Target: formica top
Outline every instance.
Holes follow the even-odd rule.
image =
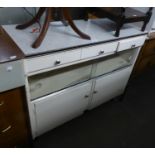
[[[25,56],[24,55],[22,52],[14,42],[7,34],[2,28],[1,26],[0,28],[0,63],[4,63],[10,61],[21,59]]]
[[[70,26],[65,26],[60,22],[51,22],[47,34],[40,47],[39,47],[35,49],[31,47],[32,44],[36,39],[39,33],[32,33],[32,29],[39,26],[37,24],[30,27],[24,30],[19,30],[15,29],[16,25],[3,25],[4,29],[15,42],[24,54],[26,56],[30,56],[35,55],[55,52],[63,50],[90,45],[94,44],[101,43],[118,40],[120,39],[137,36],[138,35],[143,35],[147,33],[145,32],[140,31],[137,27],[133,27],[133,25],[125,24],[122,28],[120,32],[120,36],[115,38],[114,34],[115,30],[115,23],[107,19],[94,19],[92,20],[85,21],[83,20],[76,20],[74,21],[77,27],[82,31],[87,34],[91,37],[91,40],[82,39],[74,32]]]

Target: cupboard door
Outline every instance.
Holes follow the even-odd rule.
[[[93,92],[93,96],[92,101],[89,107],[89,109],[91,109],[98,106],[107,101],[123,93],[124,90],[128,81],[132,68],[130,67],[123,69],[116,72],[114,72],[108,75],[103,76],[96,78],[94,91]]]
[[[87,109],[88,105],[89,96],[91,88],[91,82],[89,82],[75,86],[71,88],[65,89],[56,93],[54,93],[50,95],[36,100],[31,102],[34,104],[35,110],[36,124],[37,128],[36,130],[37,136],[64,123],[65,122],[72,119],[77,116],[83,113],[84,110]]]

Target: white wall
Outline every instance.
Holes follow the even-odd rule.
[[[23,23],[25,21],[30,19],[31,18],[33,17],[29,15],[23,8],[19,7],[20,8],[12,7],[10,8],[0,8],[0,23],[1,25],[8,24],[12,24]],[[35,12],[34,8],[27,8],[29,12],[30,11],[33,15]]]

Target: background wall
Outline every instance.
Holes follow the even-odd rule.
[[[33,14],[34,16],[38,8],[25,8],[27,9],[23,8],[0,8],[0,25],[9,24],[15,24],[22,23],[32,18],[32,16]],[[71,12],[74,19],[81,18],[83,17],[85,12],[85,8],[71,8]],[[155,8],[153,11],[153,14],[151,19],[148,25],[147,24],[146,30],[148,30],[149,31],[153,22],[155,18]],[[144,12],[145,12],[149,9],[146,7],[137,7],[135,8]],[[141,23],[135,23],[135,25],[140,26],[141,26]],[[32,14],[31,16],[30,13]]]

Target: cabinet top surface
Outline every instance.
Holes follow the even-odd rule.
[[[72,30],[70,26],[65,26],[60,22],[52,22],[49,28],[44,40],[39,48],[35,49],[31,47],[32,43],[34,42],[38,35],[38,33],[32,33],[32,29],[38,27],[38,25],[35,25],[24,30],[19,30],[15,29],[15,25],[3,25],[3,28],[16,43],[18,46],[23,52],[25,56],[29,56],[46,53],[52,52],[69,49],[69,48],[73,48],[85,46],[94,44],[101,43],[118,40],[120,39],[137,36],[138,35],[143,35],[147,33],[145,32],[140,31],[137,27],[133,27],[133,25],[125,24],[122,28],[120,32],[120,36],[115,38],[114,34],[115,30],[115,23],[114,23],[107,19],[96,19],[94,20],[90,20],[86,21],[82,20],[75,20],[75,23],[80,30],[91,36],[91,40],[86,40],[81,38]]]

